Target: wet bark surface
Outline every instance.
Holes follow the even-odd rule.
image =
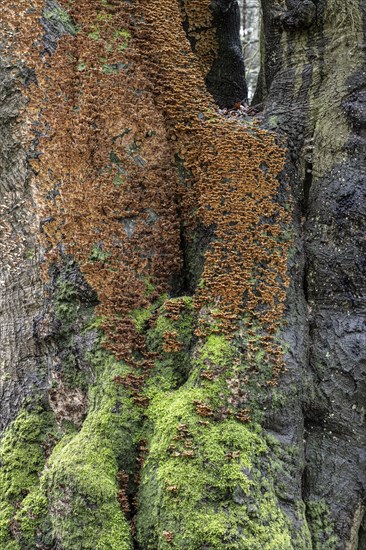
[[[295,403],[302,403],[303,413],[294,414],[291,405],[285,415],[284,426],[290,426],[294,418],[300,429],[298,443],[304,450],[304,464],[300,464],[291,485],[298,488],[298,493],[307,505],[307,512],[315,548],[328,548],[327,535],[317,533],[312,520],[311,505],[324,501],[330,509],[338,537],[337,548],[358,549],[365,548],[362,524],[365,496],[365,338],[365,264],[363,259],[365,218],[365,70],[362,61],[343,78],[342,90],[324,89],[335,67],[329,59],[337,51],[340,59],[343,50],[352,51],[346,12],[336,33],[330,35],[327,20],[340,6],[317,2],[289,2],[286,7],[264,2],[265,20],[270,21],[264,31],[268,42],[267,55],[274,59],[263,70],[267,77],[267,120],[288,135],[292,185],[298,205],[298,237],[300,241],[300,262],[305,264],[303,287],[295,302],[304,304],[305,310],[300,316],[304,323],[296,333],[303,346],[294,345],[295,368],[303,389],[289,400]],[[359,27],[359,49],[364,41],[365,4],[348,8],[364,18]],[[336,117],[344,117],[346,124],[345,138],[335,146],[331,142],[339,136]],[[334,123],[327,131],[328,136],[320,135],[319,126]],[[306,53],[302,55],[295,44],[301,42],[306,45]],[[331,160],[323,170],[324,158],[330,154]],[[333,53],[327,50],[329,42],[333,42]],[[299,488],[298,480],[303,470],[303,479]],[[316,105],[316,95],[321,98],[321,104]],[[340,153],[344,160],[338,162]],[[289,313],[290,324],[293,315]]]

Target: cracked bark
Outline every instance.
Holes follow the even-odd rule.
[[[339,537],[338,548],[361,549],[365,547],[362,524],[365,494],[365,428],[363,412],[365,405],[365,327],[364,322],[365,300],[365,266],[362,258],[365,205],[365,62],[361,52],[365,39],[365,2],[354,3],[346,8],[335,2],[289,2],[287,8],[264,1],[264,20],[272,22],[263,29],[268,43],[266,57],[273,59],[262,69],[261,92],[266,98],[266,119],[288,135],[292,185],[298,204],[298,236],[302,243],[300,253],[305,270],[304,293],[300,290],[295,302],[303,303],[304,311],[299,317],[306,322],[296,333],[303,341],[303,353],[295,346],[295,370],[304,374],[296,381],[303,390],[294,392],[293,403],[302,403],[304,418],[304,431],[300,428],[298,446],[304,438],[304,469],[302,487],[297,486],[310,511],[311,503],[323,500],[329,505]],[[313,538],[314,548],[328,548],[326,537]],[[338,87],[333,87],[330,81],[334,77],[335,63],[338,63]],[[350,52],[357,58],[347,67],[341,64]],[[358,17],[359,25],[352,37],[350,29]],[[298,44],[307,44],[301,53]]]

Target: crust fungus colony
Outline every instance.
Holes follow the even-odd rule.
[[[49,261],[55,261],[59,253],[73,255],[79,263],[88,283],[97,291],[109,349],[132,365],[137,362],[131,350],[142,350],[143,346],[129,314],[132,310],[145,307],[166,290],[181,268],[179,213],[191,239],[197,219],[207,228],[214,228],[214,236],[206,253],[201,282],[195,296],[196,310],[209,308],[219,331],[229,336],[237,329],[237,319],[245,314],[247,325],[259,321],[262,327],[261,343],[278,363],[280,353],[272,339],[282,318],[286,283],[286,244],[281,237],[288,215],[278,203],[278,176],[283,164],[283,154],[268,132],[219,116],[204,85],[203,77],[214,55],[214,36],[210,27],[210,3],[187,1],[182,15],[174,0],[166,1],[163,9],[158,1],[128,3],[117,1],[82,0],[76,3],[63,0],[59,9],[65,30],[52,56],[41,48],[40,16],[51,19],[59,14],[42,10],[42,2],[28,14],[31,33],[23,32],[19,48],[36,68],[37,85],[31,85],[28,115],[34,113],[33,128],[37,136],[39,156],[33,163],[42,204],[43,234]],[[196,36],[196,56],[192,54],[180,21],[185,15],[189,18],[191,35],[199,27],[208,30]],[[183,182],[174,167],[174,158],[183,163],[186,175]],[[196,334],[203,337],[210,329],[202,316]],[[166,335],[166,346],[180,347],[176,335]]]
[[[180,269],[179,230],[176,212],[176,195],[175,174],[171,167],[171,154],[166,140],[164,122],[154,107],[152,95],[147,86],[136,50],[128,45],[131,39],[128,6],[119,2],[96,2],[82,1],[70,6],[63,2],[76,34],[62,37],[58,48],[51,59],[44,59],[38,82],[45,95],[39,99],[46,107],[41,119],[42,137],[40,141],[41,157],[35,164],[46,197],[45,210],[49,218],[50,202],[54,209],[51,220],[44,228],[51,258],[61,248],[77,259],[88,282],[97,292],[100,303],[99,313],[104,319],[103,327],[108,335],[108,347],[119,358],[133,364],[132,349],[140,346],[129,312],[133,309],[147,306],[151,281],[156,289],[150,295],[150,300],[162,293],[164,285]]]
[[[246,127],[236,121],[219,117],[204,86],[201,71],[205,65],[199,55],[202,51],[204,60],[211,49],[212,37],[208,35],[206,44],[196,48],[199,61],[191,52],[182,32],[176,33],[180,15],[174,2],[166,2],[163,10],[159,9],[157,2],[139,2],[139,11],[142,20],[140,49],[149,61],[148,69],[160,110],[164,113],[174,153],[182,160],[188,174],[183,200],[186,206],[186,224],[193,233],[195,220],[200,220],[206,228],[214,227],[214,236],[206,253],[201,282],[195,296],[196,308],[202,312],[210,305],[209,327],[204,319],[205,315],[201,316],[196,334],[202,336],[212,332],[212,319],[218,321],[218,330],[231,337],[238,326],[238,319],[246,316],[248,326],[259,322],[263,330],[260,343],[275,362],[275,378],[281,362],[281,352],[274,343],[274,337],[283,316],[287,281],[286,268],[288,243],[283,237],[285,225],[288,221],[288,214],[278,203],[279,184],[277,178],[283,167],[283,153],[269,133],[254,126]],[[190,18],[208,26],[209,4],[186,2],[186,11]],[[199,38],[205,42],[204,32]]]

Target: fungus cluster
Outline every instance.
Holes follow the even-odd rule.
[[[36,174],[42,219],[42,235],[48,266],[68,254],[75,257],[88,283],[99,294],[98,314],[103,320],[107,348],[133,372],[113,378],[114,383],[128,389],[136,406],[145,408],[149,402],[142,390],[157,358],[136,328],[131,312],[151,306],[169,287],[182,268],[180,237],[182,216],[187,239],[191,238],[199,224],[209,231],[213,227],[213,236],[206,251],[201,283],[194,296],[195,309],[200,322],[195,336],[204,342],[216,332],[230,339],[243,333],[247,339],[246,359],[250,363],[262,349],[273,368],[269,384],[274,384],[282,365],[282,354],[276,338],[283,317],[287,280],[286,261],[289,242],[283,237],[288,215],[279,200],[279,176],[284,162],[283,152],[269,132],[220,115],[205,87],[202,73],[206,73],[215,51],[212,32],[199,33],[199,62],[190,48],[181,25],[182,12],[175,0],[141,0],[134,2],[83,0],[76,2],[60,0],[59,4],[66,12],[76,31],[60,37],[56,51],[51,57],[42,50],[42,29],[39,23],[44,2],[36,2],[19,43],[29,64],[36,69],[37,82],[30,86],[27,115],[33,123],[39,156],[31,163]],[[224,406],[216,411],[206,395],[192,402],[199,427],[206,429],[223,419],[238,425],[250,421],[250,411],[245,407],[244,390],[232,385],[233,411]],[[171,456],[193,464],[198,454],[188,427],[178,423],[175,441],[169,450]],[[193,0],[185,3],[193,34],[201,26],[211,28],[210,6]],[[166,330],[163,334],[163,353],[176,353],[183,349],[178,331]],[[206,366],[201,373],[203,385],[225,375],[226,362]],[[126,474],[120,470],[117,499],[125,513],[130,512]],[[165,302],[165,316],[176,322],[184,309],[184,299]],[[147,449],[144,439],[138,448],[138,470],[134,481],[138,484]],[[168,543],[173,543],[174,533],[164,529],[163,536]],[[167,486],[168,494],[180,493],[177,484]],[[186,176],[182,179],[174,160],[184,167]],[[224,459],[230,461],[238,457],[236,449]]]
[[[121,510],[125,513],[129,513],[130,511],[130,507],[128,499],[126,492],[127,490],[128,480],[128,476],[125,471],[121,470],[120,470],[117,475],[118,480],[119,484],[119,489],[118,493],[117,498],[121,507]]]
[[[130,313],[133,309],[146,307],[169,286],[169,282],[179,271],[181,264],[179,225],[177,214],[176,174],[172,167],[171,156],[163,116],[157,112],[152,94],[136,49],[131,38],[130,6],[116,1],[91,3],[84,0],[77,3],[60,2],[78,32],[63,35],[53,56],[42,55],[37,64],[37,86],[33,86],[31,104],[34,111],[42,112],[37,128],[40,156],[33,164],[36,171],[44,218],[43,233],[48,262],[57,262],[59,253],[72,254],[79,263],[86,280],[97,292],[100,303],[97,313],[104,319],[103,328],[107,336],[107,348],[131,366],[144,369],[149,367],[149,358],[143,355],[144,341],[137,335]]]
[[[272,357],[275,373],[280,370],[281,350],[274,340],[283,316],[287,279],[286,269],[288,241],[282,237],[289,215],[280,203],[278,175],[283,167],[283,152],[269,132],[220,115],[205,87],[200,63],[192,52],[181,25],[182,12],[173,0],[165,0],[163,10],[159,2],[138,0],[133,6],[117,1],[71,3],[65,0],[60,3],[76,31],[61,36],[56,51],[51,57],[42,50],[42,29],[36,23],[42,15],[41,1],[29,15],[29,36],[22,30],[19,42],[28,63],[36,67],[37,83],[31,85],[27,117],[32,117],[40,154],[33,162],[41,204],[43,240],[49,262],[56,262],[60,252],[73,255],[79,263],[88,283],[97,291],[109,349],[119,358],[147,375],[154,360],[145,349],[144,339],[137,333],[130,314],[132,310],[146,307],[167,289],[181,268],[179,216],[183,216],[188,240],[198,223],[215,231],[206,253],[202,282],[195,295],[197,312],[209,307],[215,320],[215,330],[232,337],[241,319],[249,330],[253,323],[261,324],[247,356],[259,345]],[[184,5],[192,29],[212,28],[210,6],[192,0]],[[207,52],[215,51],[211,34],[199,33],[200,46]],[[166,333],[166,349],[178,350],[180,344],[177,335]],[[196,335],[203,338],[213,330],[201,317]],[[174,165],[174,157],[182,163],[188,176],[182,182]]]
[[[202,0],[186,0],[181,4],[182,12],[182,18],[185,22],[185,28],[193,50],[197,57],[200,69],[204,78],[207,75],[211,68],[214,60],[217,54],[217,49],[216,31],[213,25],[212,10],[211,12],[210,2],[202,2]]]
[[[137,12],[141,19],[138,29],[140,50],[148,62],[149,75],[154,85],[154,92],[158,106],[164,114],[170,135],[174,134],[173,149],[189,175],[180,187],[181,201],[185,208],[188,239],[198,221],[208,229],[214,227],[214,235],[206,252],[202,282],[195,295],[197,311],[209,307],[214,310],[209,318],[216,317],[219,332],[231,337],[238,328],[238,319],[242,319],[249,330],[253,324],[260,326],[253,349],[260,345],[272,359],[275,377],[280,369],[282,351],[274,340],[283,318],[287,283],[287,251],[289,243],[285,236],[285,229],[290,217],[279,199],[280,187],[278,177],[284,165],[284,152],[277,144],[273,135],[255,125],[248,126],[239,121],[220,116],[203,84],[199,64],[184,39],[184,33],[175,32],[180,27],[179,12],[174,1],[166,2],[162,11],[157,1],[137,2]],[[206,325],[201,315],[200,325],[196,332],[199,337],[212,333],[212,322]]]

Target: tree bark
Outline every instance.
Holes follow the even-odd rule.
[[[262,0],[263,26],[262,66],[254,103],[265,102],[254,117],[242,104],[248,99],[239,36],[238,3],[159,0],[53,2],[19,0],[17,6],[2,1],[1,106],[1,245],[0,488],[0,547],[6,549],[222,549],[336,549],[361,550],[365,547],[365,260],[365,1]]]

